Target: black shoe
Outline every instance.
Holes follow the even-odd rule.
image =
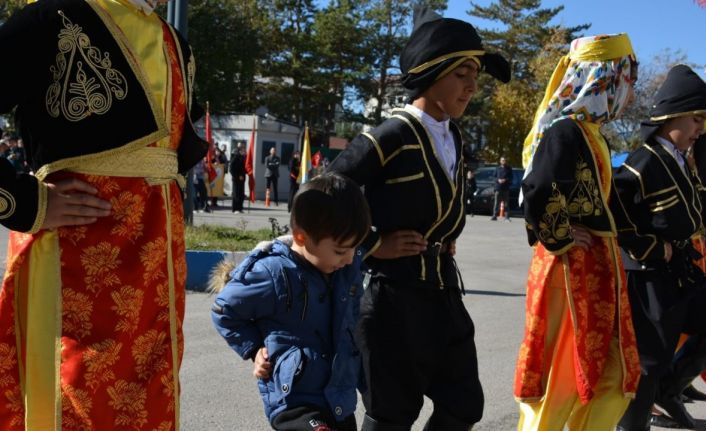
[[[494,221],[498,220],[497,219],[497,218],[498,217],[494,216],[489,220]]]
[[[675,397],[662,399],[657,401],[656,404],[664,409],[675,422],[683,428],[690,429],[694,429],[696,425],[693,417],[689,414],[684,405],[680,400]]]
[[[658,415],[652,414],[650,420],[650,425],[652,426],[666,428],[671,428],[682,429],[683,427],[677,422],[673,419],[666,415]]]
[[[690,385],[681,393],[685,396],[692,400],[702,401],[706,401],[706,394],[696,389],[693,385]]]

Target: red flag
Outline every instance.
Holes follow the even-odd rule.
[[[208,180],[209,184],[216,178],[217,174],[215,169],[212,164],[212,160],[214,155],[214,146],[212,136],[211,128],[209,107],[209,103],[207,101],[206,109],[205,126],[206,140],[209,144],[207,155],[207,160],[206,171],[208,176]]]
[[[245,163],[245,170],[248,177],[248,183],[250,194],[250,201],[254,203],[255,201],[255,182],[253,162],[254,157],[255,137],[255,119],[253,116],[253,123],[252,130]]]
[[[315,167],[319,167],[317,166],[321,163],[322,155],[320,151],[317,151],[312,157],[312,166]]]

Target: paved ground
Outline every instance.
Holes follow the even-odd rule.
[[[484,418],[474,430],[486,431],[515,430],[517,416],[517,407],[512,397],[512,382],[516,354],[522,335],[524,319],[524,289],[531,250],[526,244],[522,220],[516,218],[510,223],[500,221],[491,223],[486,216],[467,217],[467,227],[458,242],[457,260],[469,292],[463,300],[475,322],[481,381],[484,387],[486,402]],[[212,298],[205,293],[190,293],[187,297],[186,319],[184,324],[186,347],[181,374],[183,389],[181,401],[182,430],[187,431],[245,431],[269,429],[265,420],[254,379],[250,374],[250,363],[241,360],[229,349],[212,328],[208,311]],[[248,213],[236,215],[225,208],[214,212],[195,214],[195,224],[214,223],[237,226],[245,222],[248,228],[270,227],[268,217],[275,217],[281,225],[289,223],[285,204],[265,209],[258,204]],[[696,403],[688,407],[695,417],[706,418],[706,403]],[[424,422],[431,412],[431,407],[427,401],[414,430],[421,430]],[[4,262],[7,231],[0,229],[0,262]],[[699,429],[706,430],[706,421],[700,421]],[[699,383],[698,387],[705,391],[706,385]],[[360,407],[357,413],[359,419],[363,412]]]

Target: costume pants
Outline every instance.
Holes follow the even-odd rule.
[[[623,394],[622,385],[623,376],[619,343],[617,334],[612,338],[605,369],[594,390],[594,396],[586,405],[580,402],[576,385],[574,358],[574,333],[564,285],[552,286],[548,298],[548,311],[547,348],[553,348],[545,396],[541,401],[533,403],[520,403],[520,416],[517,431],[562,431],[567,424],[570,431],[613,430],[630,402]]]
[[[435,416],[455,419],[456,423],[466,424],[464,430],[481,419],[484,401],[482,389],[478,376],[476,350],[474,342],[474,325],[462,301],[459,287],[448,287],[444,289],[405,285],[383,278],[373,278],[361,301],[361,315],[356,333],[356,341],[362,353],[367,389],[362,395],[367,415],[380,424],[389,424],[375,429],[409,429],[419,415],[425,395],[433,401]]]
[[[270,189],[272,192],[272,198],[275,203],[278,203],[278,177],[271,176],[266,178],[266,187]]]

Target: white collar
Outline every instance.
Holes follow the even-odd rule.
[[[419,108],[411,104],[407,104],[404,109],[410,111],[417,116],[429,127],[439,130],[448,131],[449,129],[450,119],[439,121]]]

